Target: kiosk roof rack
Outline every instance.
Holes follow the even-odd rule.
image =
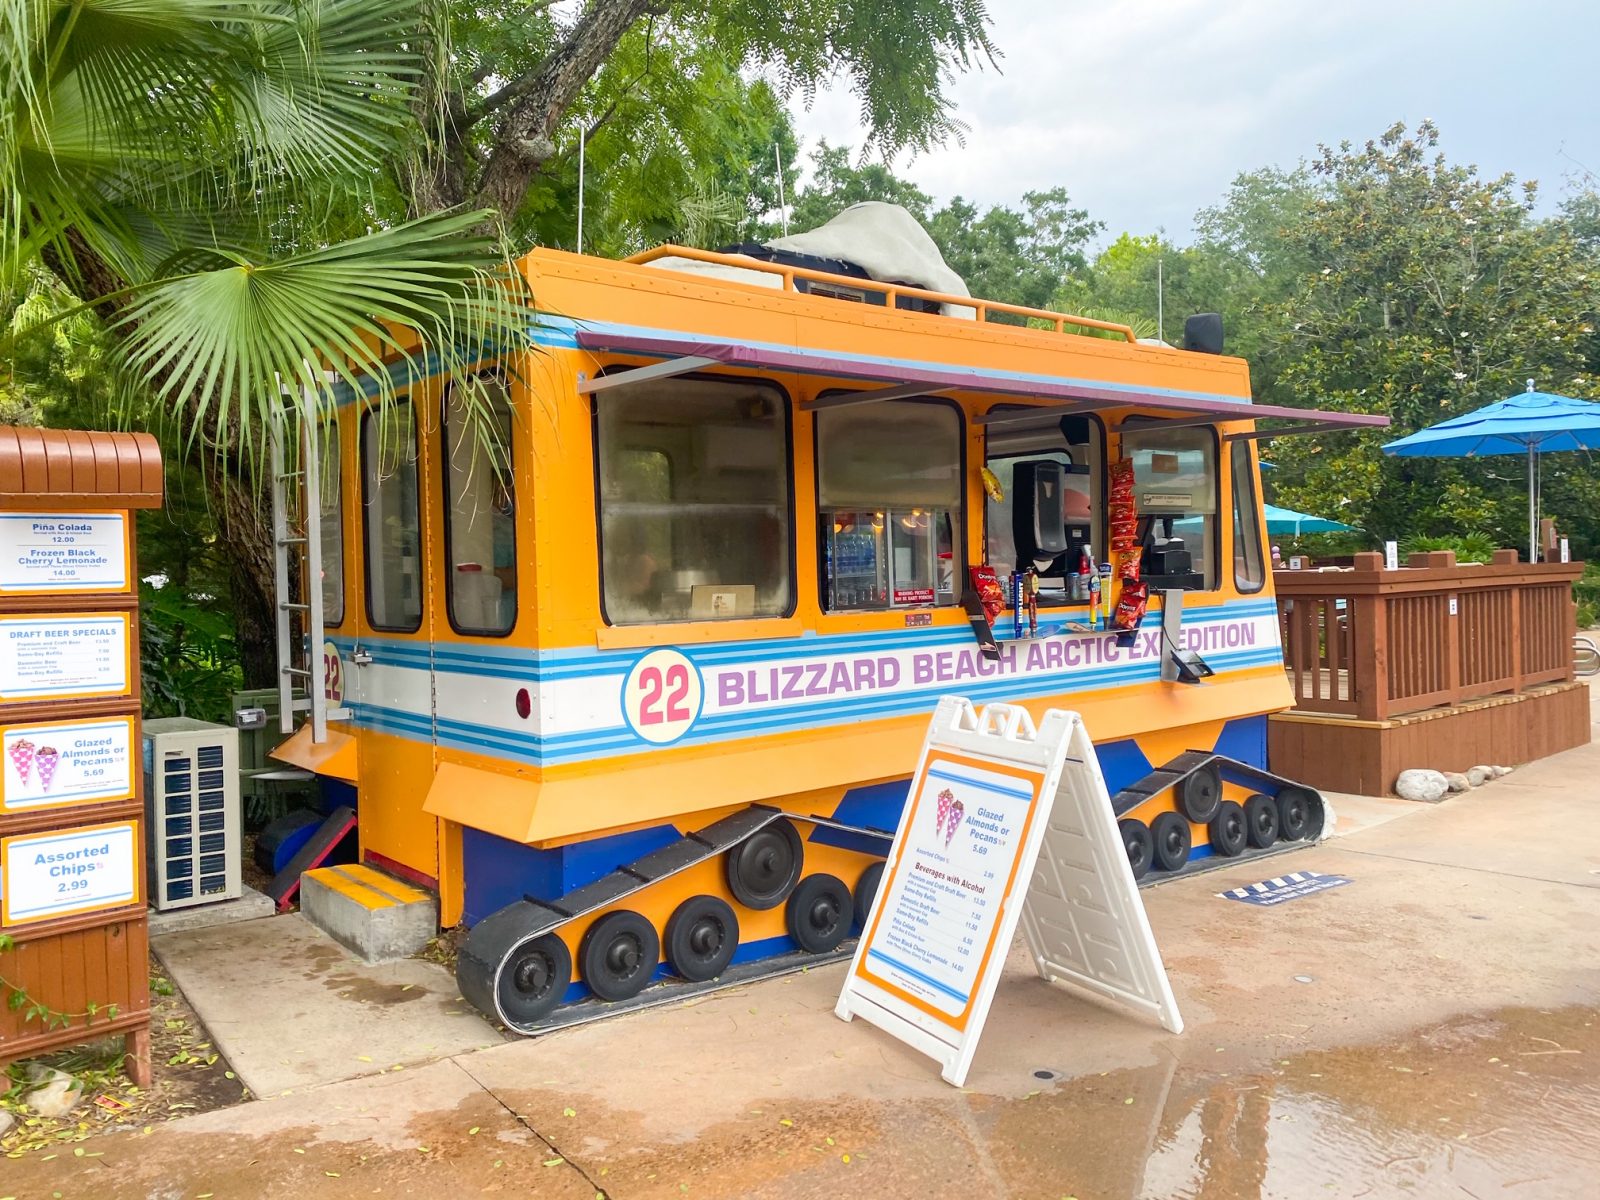
[[[631,256],[623,261],[642,265],[665,259],[678,258],[778,276],[785,291],[798,292],[797,279],[881,293],[888,308],[898,308],[900,298],[970,309],[978,323],[988,322],[990,313],[1002,313],[1050,323],[1058,333],[1080,335],[1081,330],[1095,330],[1116,335],[1131,343],[1138,341],[1133,330],[1125,324],[950,293],[943,293],[903,283],[886,282],[855,275],[847,275],[757,258],[747,254],[711,251],[668,243]]]

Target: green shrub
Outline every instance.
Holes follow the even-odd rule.
[[[146,582],[141,585],[141,676],[146,717],[187,716],[206,721],[231,723],[232,694],[242,687],[243,679],[234,645],[233,617],[227,611],[219,611],[214,598],[201,595],[186,596],[175,584],[157,588]]]
[[[1458,562],[1490,562],[1496,547],[1489,537],[1479,534],[1432,537],[1416,536],[1403,540],[1399,548],[1402,561],[1412,553],[1449,550],[1455,552]]]

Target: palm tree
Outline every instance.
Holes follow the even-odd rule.
[[[394,387],[379,363],[408,354],[400,330],[411,329],[450,365],[472,345],[516,326],[518,304],[487,211],[449,210],[384,229],[380,213],[402,206],[379,192],[394,160],[414,149],[415,103],[427,63],[418,47],[444,53],[436,6],[425,0],[0,0],[0,294],[21,292],[40,263],[114,331],[133,421],[174,418],[185,444],[206,448],[227,521],[247,678],[272,674],[269,536],[251,477],[281,385],[312,388],[323,404],[332,402],[320,369],[326,365],[352,385],[360,374],[378,380],[380,403]]]

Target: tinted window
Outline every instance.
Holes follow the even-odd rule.
[[[647,382],[607,391],[596,397],[604,612],[612,624],[623,624],[781,616],[793,610],[792,534],[790,524],[787,404],[777,388],[755,383],[684,378]]]
[[[1256,592],[1264,586],[1266,573],[1261,536],[1261,514],[1256,500],[1255,479],[1248,442],[1240,440],[1232,443],[1231,450],[1233,504],[1234,566],[1235,585],[1241,593]]]
[[[822,410],[816,414],[819,502],[826,606],[833,610],[956,604],[961,590],[956,577],[961,565],[962,470],[962,423],[959,411],[946,404],[909,400],[874,402]]]
[[[319,425],[317,444],[323,616],[325,624],[335,626],[342,623],[344,612],[344,579],[342,485],[339,426],[336,418]]]
[[[408,402],[365,416],[362,438],[362,454],[368,619],[374,628],[409,632],[421,627],[421,598],[420,526],[418,500],[418,461],[415,412]]]
[[[517,607],[517,564],[515,534],[515,498],[512,462],[514,417],[505,381],[498,376],[485,376],[473,386],[452,386],[446,395],[444,428],[447,486],[447,599],[451,625],[460,632],[503,635],[515,625]]]

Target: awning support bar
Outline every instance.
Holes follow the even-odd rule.
[[[1224,435],[1224,441],[1229,442],[1248,440],[1265,440],[1277,437],[1308,434],[1331,431],[1349,432],[1356,427],[1341,421],[1312,421],[1298,427],[1237,432]]]
[[[802,411],[810,411],[915,397],[944,395],[957,389],[950,387],[932,386],[916,383],[908,383],[886,388],[830,394],[801,402]]]
[[[577,392],[586,395],[618,387],[672,377],[720,364],[718,359],[701,356],[689,356],[681,358],[664,360],[650,365],[579,381]]]
[[[1115,402],[1086,400],[1077,403],[1033,405],[995,410],[979,414],[972,419],[974,424],[988,426],[1046,419],[1057,419],[1063,416],[1100,411],[1117,406]]]
[[[1213,426],[1229,419],[1250,419],[1253,415],[1247,407],[1241,406],[1244,410],[1238,418],[1213,414],[1171,418],[1143,418],[1133,421],[1123,421],[1112,427],[1114,432],[1120,434],[1131,432],[1145,432],[1194,427]]]

